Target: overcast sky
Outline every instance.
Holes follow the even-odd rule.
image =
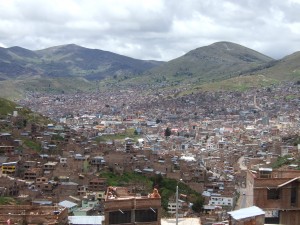
[[[228,41],[240,44],[253,49],[277,59],[300,50],[300,0],[0,0],[0,46],[5,47],[19,46],[33,50],[41,49],[53,46],[73,43],[85,47],[105,50],[140,59],[170,60],[180,56],[191,50],[220,41]]]

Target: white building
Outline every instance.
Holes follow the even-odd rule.
[[[173,214],[177,213],[176,212],[176,202],[169,202],[168,205],[168,213]],[[178,200],[178,210],[181,210],[182,209],[182,205],[183,201],[182,200]]]
[[[227,206],[233,206],[234,201],[234,197],[222,196],[216,196],[212,194],[212,195],[209,201],[209,205]]]

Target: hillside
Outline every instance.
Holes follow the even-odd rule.
[[[281,81],[296,81],[300,80],[300,52],[296,52],[292,54],[287,56],[282,59],[275,62],[274,62],[272,66],[255,72],[254,74],[260,74],[265,76],[269,78],[275,79]]]
[[[20,99],[25,97],[27,93],[37,92],[48,93],[73,93],[85,91],[93,91],[98,89],[97,82],[89,81],[83,78],[77,77],[71,79],[63,77],[64,78],[44,78],[37,76],[32,77],[27,77],[23,79],[12,79],[8,80],[0,81],[0,96],[7,99],[14,100]]]
[[[18,117],[20,117],[30,123],[35,123],[41,125],[46,125],[47,123],[51,123],[50,119],[47,118],[41,115],[31,111],[30,109],[22,107],[17,107],[19,106],[15,103],[9,100],[2,98],[0,98],[0,117],[1,119],[5,119],[8,115],[12,115],[14,111],[17,111],[18,113]]]
[[[186,83],[203,83],[211,81],[222,80],[237,76],[256,69],[258,67],[264,67],[264,65],[273,61],[273,59],[260,53],[240,45],[228,42],[218,42],[211,45],[195,49],[180,57],[170,61],[145,73],[146,75],[157,80],[166,81],[183,81]]]
[[[14,109],[15,111],[16,104],[13,102],[7,100],[3,98],[0,98],[0,116],[3,116],[13,112]]]
[[[106,77],[111,76],[119,77],[120,76],[130,76],[134,74],[139,74],[160,64],[163,62],[139,60],[116,54],[111,52],[86,48],[72,44],[48,48],[43,50],[31,51],[20,47],[0,48],[0,80],[4,80],[36,76],[48,78],[67,77],[82,77],[88,80],[100,80]]]

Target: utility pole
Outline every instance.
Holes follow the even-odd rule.
[[[183,181],[182,180],[181,178],[177,183],[176,190],[176,225],[178,225],[178,186],[179,182]]]
[[[178,183],[177,181],[176,192],[176,225],[178,225]]]

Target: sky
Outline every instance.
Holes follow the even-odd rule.
[[[181,56],[191,50],[220,41],[227,41],[236,43],[255,50],[274,58],[279,59],[300,50],[300,0],[0,0],[0,47],[20,46],[32,50],[37,50],[65,44],[76,44],[84,47],[104,50],[139,59],[147,59],[167,61]]]

